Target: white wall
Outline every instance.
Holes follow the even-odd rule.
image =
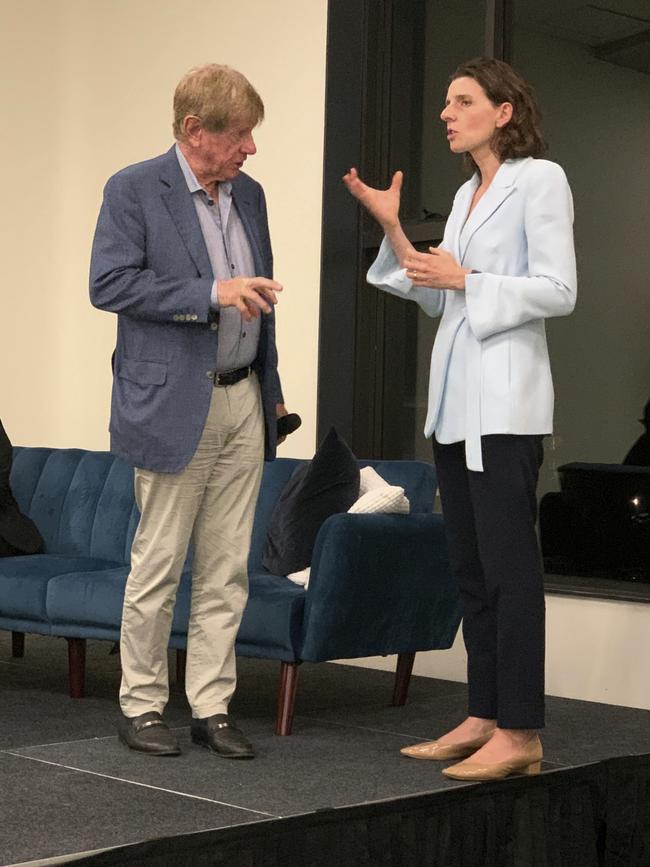
[[[115,337],[115,317],[91,308],[87,290],[90,247],[104,183],[119,168],[165,151],[171,144],[172,95],[177,82],[187,69],[202,62],[224,62],[244,72],[265,100],[267,118],[257,133],[258,154],[248,162],[250,173],[264,185],[268,201],[277,277],[286,286],[278,310],[278,339],[282,380],[288,406],[303,416],[303,426],[282,448],[285,454],[312,456],[315,442],[317,360],[327,0],[231,3],[222,0],[192,0],[190,4],[161,0],[0,0],[0,75],[4,125],[0,157],[3,173],[3,204],[0,217],[3,315],[0,319],[0,416],[14,444],[106,449],[111,380],[110,359]]]

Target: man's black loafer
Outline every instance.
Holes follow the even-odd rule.
[[[191,728],[191,738],[193,742],[201,745],[215,752],[222,757],[231,758],[253,758],[255,754],[251,744],[236,726],[232,717],[226,714],[218,714],[202,719],[192,719]]]
[[[119,739],[125,744],[132,749],[158,756],[175,756],[180,754],[180,747],[175,737],[163,721],[160,714],[156,712],[148,712],[133,718],[123,716],[118,724]]]

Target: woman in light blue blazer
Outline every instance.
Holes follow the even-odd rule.
[[[425,436],[432,438],[452,568],[458,580],[463,604],[463,631],[468,657],[468,718],[435,740],[402,749],[403,754],[418,759],[462,760],[442,772],[455,779],[499,779],[515,771],[535,773],[541,768],[542,748],[538,733],[544,724],[544,608],[543,575],[535,529],[537,476],[543,458],[542,437],[552,432],[553,388],[545,334],[545,318],[570,314],[577,298],[572,197],[564,172],[557,164],[540,158],[545,151],[538,108],[529,86],[507,63],[483,57],[461,65],[451,77],[442,117],[451,151],[463,155],[473,175],[457,192],[440,247],[419,254],[407,239],[398,220],[402,172],[397,172],[388,191],[369,188],[353,169],[343,178],[349,190],[382,225],[385,236],[367,281],[392,294],[416,301],[429,316],[442,316],[432,354]]]

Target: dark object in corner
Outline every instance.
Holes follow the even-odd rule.
[[[262,563],[269,572],[276,575],[286,575],[301,570],[310,565],[312,553],[318,531],[326,519],[336,513],[346,512],[358,497],[360,476],[355,456],[345,442],[332,427],[316,451],[312,461],[296,470],[283,490],[271,516]]]
[[[623,465],[640,466],[650,467],[650,399],[646,404],[644,411],[644,417],[638,421],[645,427],[645,431],[633,445],[623,461]]]
[[[17,503],[11,491],[9,478],[12,464],[12,445],[0,420],[0,556],[10,556],[39,553],[43,546],[43,541],[39,532],[34,523],[27,517],[21,513]]]
[[[550,573],[579,576],[588,576],[645,582],[650,580],[650,467],[581,463],[569,463],[558,468],[561,491],[545,494],[540,505],[540,531],[545,571]]]

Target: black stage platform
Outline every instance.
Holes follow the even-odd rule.
[[[88,642],[87,699],[71,700],[67,695],[67,661],[65,640],[27,636],[25,658],[12,659],[9,633],[0,633],[0,864],[187,865],[231,865],[237,867],[432,865],[439,867],[581,867],[643,867],[650,864],[650,712],[600,704],[549,698],[543,775],[470,786],[444,779],[439,764],[403,759],[397,750],[403,745],[431,737],[463,719],[467,688],[459,683],[414,677],[406,707],[389,708],[393,680],[389,673],[331,664],[302,666],[293,736],[282,738],[273,735],[278,664],[241,658],[239,688],[231,710],[260,753],[253,762],[225,761],[189,743],[188,708],[182,690],[174,686],[167,716],[185,749],[181,758],[151,758],[129,752],[114,736],[119,663],[105,642]]]

